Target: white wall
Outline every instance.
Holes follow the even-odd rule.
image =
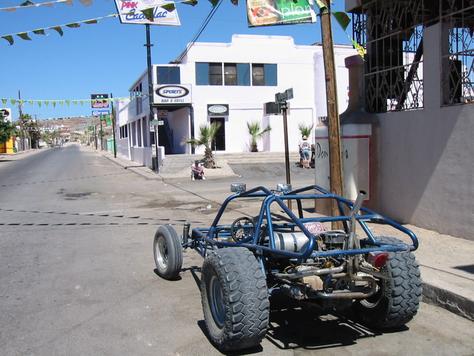
[[[440,24],[425,28],[424,41],[424,102],[425,106],[424,110],[378,114],[379,126],[376,130],[378,139],[378,189],[380,209],[388,215],[405,222],[410,222],[418,226],[433,229],[443,233],[474,239],[474,166],[473,162],[474,152],[473,136],[474,130],[474,105],[459,105],[441,108],[441,97]]]
[[[290,114],[288,118],[290,150],[297,150],[297,143],[300,138],[298,126],[301,122],[309,125],[317,123],[315,99],[322,100],[321,95],[315,92],[313,79],[316,72],[321,72],[323,67],[314,63],[315,53],[321,52],[321,46],[301,46],[295,45],[292,37],[280,36],[266,36],[234,35],[231,43],[195,43],[189,52],[181,70],[181,80],[183,84],[193,84],[192,99],[195,112],[195,131],[198,136],[200,125],[210,123],[207,114],[207,104],[229,104],[229,115],[225,123],[226,137],[226,152],[242,152],[249,151],[249,138],[247,126],[247,122],[254,121],[269,123],[272,129],[267,138],[259,143],[259,150],[284,151],[282,120],[281,115],[264,117],[263,110],[264,102],[275,101],[275,94],[293,87],[294,99],[290,100]],[[279,66],[277,70],[278,86],[209,86],[195,85],[195,62],[264,63],[275,63]],[[353,55],[355,51],[346,47],[337,48],[337,63],[343,63],[342,55]],[[338,67],[342,71],[343,93],[347,94],[347,69]],[[341,94],[340,102],[345,103],[347,99]],[[198,149],[196,153],[200,153],[203,149]]]

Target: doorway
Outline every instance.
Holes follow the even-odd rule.
[[[225,151],[225,118],[223,117],[211,117],[210,119],[210,123],[219,123],[220,125],[214,140],[212,144],[212,149],[216,151]]]

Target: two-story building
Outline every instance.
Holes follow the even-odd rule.
[[[196,43],[188,46],[178,63],[153,65],[152,77],[154,90],[153,105],[159,124],[159,145],[164,146],[166,154],[194,153],[192,147],[184,142],[191,137],[199,137],[199,127],[215,122],[221,124],[212,148],[216,153],[223,152],[229,153],[250,151],[250,139],[246,123],[259,122],[262,128],[270,126],[272,130],[264,135],[258,146],[259,150],[279,152],[284,151],[282,115],[269,115],[264,112],[264,103],[274,101],[277,93],[293,87],[294,97],[290,102],[290,109],[288,118],[290,150],[295,151],[300,138],[299,125],[316,125],[321,117],[326,115],[324,69],[321,45],[296,45],[291,37],[277,36],[232,35],[232,43]],[[118,153],[134,161],[151,166],[152,146],[154,142],[154,133],[150,131],[147,72],[144,72],[130,88],[131,100],[118,105]],[[338,85],[339,110],[343,112],[347,105],[348,76],[343,59],[355,53],[351,46],[337,45],[335,49]],[[196,148],[196,153],[201,153],[202,148]]]

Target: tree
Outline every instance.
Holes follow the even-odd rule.
[[[253,152],[258,152],[257,141],[259,139],[267,132],[271,130],[271,128],[269,125],[263,130],[261,130],[260,124],[257,120],[252,122],[247,122],[248,131],[250,136],[251,136],[250,151]]]
[[[299,126],[298,126],[302,137],[303,136],[309,137],[311,134],[312,130],[314,126],[313,124],[309,125],[306,125],[302,123],[300,123]]]
[[[27,114],[22,114],[19,119],[19,124],[22,136],[23,137],[25,131],[29,137],[31,141],[31,148],[37,148],[39,144],[39,141],[41,137],[41,135],[37,121],[32,118],[31,115]]]
[[[0,144],[2,144],[6,142],[9,138],[15,134],[15,126],[10,122],[5,120],[3,115],[0,112]]]
[[[216,166],[212,151],[211,146],[220,127],[220,123],[216,122],[207,125],[200,125],[200,135],[199,139],[194,138],[186,141],[186,143],[191,144],[193,147],[198,146],[204,146],[205,150],[204,155],[204,166],[207,168],[215,168]]]

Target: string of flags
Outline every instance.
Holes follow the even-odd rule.
[[[1,98],[0,100],[4,107],[9,103],[14,106],[15,105],[23,105],[27,104],[32,105],[36,105],[39,107],[45,106],[46,107],[50,105],[55,108],[58,105],[64,105],[68,106],[73,105],[82,105],[89,104],[96,99],[25,99],[5,98]],[[130,97],[116,97],[112,98],[107,98],[101,99],[102,101],[113,102],[118,102],[130,99]],[[144,94],[136,94],[138,95],[133,95],[133,97],[148,97]]]
[[[35,7],[51,7],[55,5],[56,4],[62,4],[73,5],[73,0],[55,0],[37,3],[32,2],[31,0],[27,0],[17,6],[13,6],[2,8],[0,8],[0,11],[13,12],[17,10],[18,9],[23,9]],[[92,3],[92,0],[79,0],[83,5],[88,6]]]
[[[92,24],[96,24],[101,20],[118,16],[117,13],[91,19],[74,22],[66,24],[52,26],[33,30],[16,33],[12,34],[2,35],[0,37],[8,41],[11,46],[14,42],[14,35],[24,40],[32,40],[30,36],[31,34],[40,35],[46,35],[46,30],[53,30],[57,32],[62,37],[64,33],[63,29],[64,27],[71,28],[77,28],[81,26],[81,24],[85,24],[89,25]]]

